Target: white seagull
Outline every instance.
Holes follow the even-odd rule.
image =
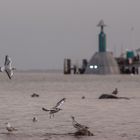
[[[6,124],[6,128],[8,131],[9,132],[17,131],[17,129],[11,126],[12,125],[8,122],[6,123],[4,124]]]
[[[74,128],[75,128],[79,131],[88,130],[90,128],[84,125],[79,124],[75,119],[74,116],[71,116],[72,120],[72,124]]]
[[[5,62],[3,67],[1,67],[1,72],[5,71],[7,75],[9,78],[10,80],[12,78],[13,74],[13,72],[14,68],[12,68],[11,63],[12,63],[11,59],[7,54],[5,57]]]
[[[52,114],[54,118],[54,113],[56,113],[60,111],[61,110],[63,110],[59,107],[65,102],[66,98],[64,98],[60,100],[55,106],[50,109],[42,108],[43,111],[49,111],[50,117],[51,118]]]

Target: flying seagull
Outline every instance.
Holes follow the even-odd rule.
[[[75,128],[79,131],[88,130],[90,128],[84,125],[79,124],[75,119],[74,116],[71,116],[72,120],[72,124],[74,128]]]
[[[12,125],[8,122],[6,123],[4,124],[6,124],[6,128],[8,131],[9,132],[17,131],[17,129],[11,126]]]
[[[116,87],[115,89],[112,93],[112,94],[117,95],[118,93],[118,89]]]
[[[60,111],[61,110],[63,110],[59,107],[65,102],[66,98],[64,98],[60,100],[55,106],[50,109],[42,108],[43,111],[49,111],[50,117],[51,118],[52,114],[54,118],[54,113],[56,113]]]
[[[5,71],[7,75],[9,78],[10,80],[12,78],[13,74],[13,72],[14,68],[12,68],[11,63],[12,63],[11,59],[7,54],[5,57],[5,62],[3,67],[1,67],[1,72]]]

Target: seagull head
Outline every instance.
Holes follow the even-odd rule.
[[[71,116],[72,120],[75,120],[74,116]]]
[[[11,124],[8,122],[7,122],[4,124],[8,127],[11,127]]]

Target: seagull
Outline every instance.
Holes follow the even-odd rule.
[[[84,125],[79,124],[75,119],[74,116],[71,116],[72,120],[72,124],[74,128],[75,128],[79,131],[88,130],[90,128]]]
[[[66,98],[64,98],[60,100],[55,106],[50,109],[42,108],[43,111],[49,111],[50,117],[51,118],[52,114],[54,118],[54,113],[56,113],[60,111],[61,110],[63,110],[59,107],[65,102]]]
[[[10,57],[7,55],[5,57],[5,62],[3,67],[1,67],[1,72],[5,71],[7,75],[9,78],[10,80],[12,78],[13,74],[13,70],[15,70],[15,68],[12,68],[11,65],[12,62]]]
[[[8,131],[9,132],[17,131],[17,129],[11,126],[12,125],[8,122],[6,123],[4,124],[6,124],[6,128]]]
[[[115,89],[112,93],[112,94],[117,95],[118,93],[118,89],[116,87]]]
[[[37,118],[35,117],[33,117],[32,121],[35,122],[37,122]]]

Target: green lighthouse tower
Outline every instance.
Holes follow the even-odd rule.
[[[107,25],[105,25],[103,20],[101,20],[97,26],[102,28],[101,29],[101,30],[99,34],[99,52],[106,52],[106,34],[104,32],[104,27]]]
[[[103,20],[100,20],[99,24],[97,26],[101,28],[101,30],[98,37],[98,44],[99,42],[98,48],[98,52],[95,52],[95,53],[91,58],[88,63],[85,71],[85,74],[118,74],[120,73],[118,65],[116,61],[111,52],[108,52],[106,49],[106,34],[104,32],[104,27],[107,25],[105,25]]]

